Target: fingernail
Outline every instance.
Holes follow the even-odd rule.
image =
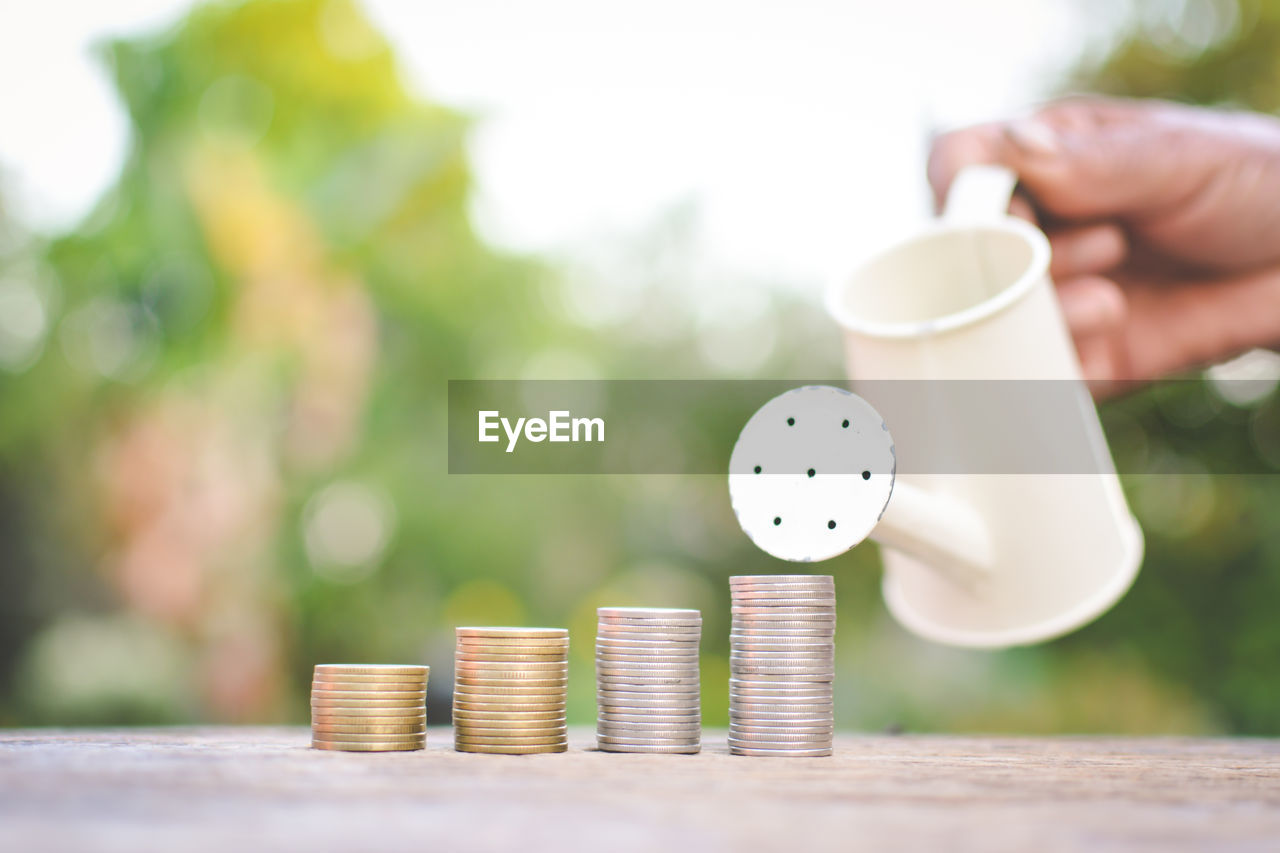
[[[1061,152],[1061,144],[1057,133],[1053,128],[1041,121],[1034,119],[1025,119],[1005,126],[1004,132],[1009,141],[1025,154],[1036,156],[1056,155]]]

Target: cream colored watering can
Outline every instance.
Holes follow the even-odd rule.
[[[823,385],[796,389],[767,402],[745,426],[730,461],[730,497],[741,525],[756,544],[776,557],[806,562],[834,557],[869,537],[882,545],[884,598],[897,620],[917,634],[949,645],[999,648],[1048,640],[1085,624],[1112,606],[1130,586],[1142,561],[1143,535],[1128,508],[1049,277],[1049,243],[1040,230],[1005,213],[1016,179],[999,167],[976,166],[959,173],[939,221],[874,257],[828,294],[828,309],[844,331],[847,370],[857,394]],[[912,399],[899,416],[871,404],[877,395]],[[1064,445],[1072,447],[1072,464],[1036,466],[1037,453],[1051,459]],[[1006,468],[994,461],[1003,454],[1015,459]],[[987,406],[968,399],[986,394]]]

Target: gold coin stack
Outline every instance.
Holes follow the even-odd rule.
[[[472,627],[457,629],[453,715],[456,751],[479,753],[520,754],[563,752],[567,750],[566,710],[569,636],[566,628],[494,628]]]
[[[426,691],[429,667],[415,665],[324,664],[315,666],[311,694],[312,724],[312,747],[319,749],[369,752],[419,750],[425,748],[426,718]]]

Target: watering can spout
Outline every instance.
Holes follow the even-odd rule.
[[[974,508],[953,497],[898,481],[878,523],[869,537],[883,546],[901,551],[933,567],[956,583],[970,589],[976,587],[991,572],[993,564],[992,542],[987,524]]]

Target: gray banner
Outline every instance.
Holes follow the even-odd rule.
[[[1097,430],[1091,391],[1079,382],[1049,381],[646,380],[450,380],[448,387],[448,462],[450,474],[670,474],[727,475],[732,449],[741,429],[760,406],[786,391],[809,385],[828,385],[856,392],[879,412],[894,440],[899,474],[1094,474],[1108,470],[1113,455],[1120,473],[1168,474],[1168,453],[1135,452],[1133,444],[1155,445],[1196,460],[1195,470],[1203,473],[1260,474],[1280,472],[1280,402],[1262,380],[1237,380],[1219,398],[1199,379],[1168,381],[1149,386],[1116,386],[1092,391],[1113,401],[1102,405],[1103,431]],[[1249,410],[1235,408],[1221,399],[1258,399]],[[1181,412],[1186,409],[1196,412],[1196,423],[1189,423]],[[1109,434],[1116,453],[1109,454],[1103,434]]]

